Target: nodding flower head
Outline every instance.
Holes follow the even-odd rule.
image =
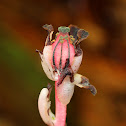
[[[79,68],[82,61],[83,53],[82,49],[80,47],[80,42],[88,37],[88,32],[83,29],[79,29],[77,26],[71,25],[68,27],[62,26],[58,28],[58,31],[55,36],[55,39],[52,40],[52,35],[54,31],[54,29],[52,25],[47,25],[47,24],[42,27],[48,31],[48,35],[46,39],[45,45],[43,51],[43,52],[36,50],[39,54],[41,59],[41,63],[44,71],[48,78],[53,81],[56,81],[56,90],[58,98],[62,104],[67,105],[70,101],[74,91],[74,86],[76,85],[80,87],[81,88],[85,88],[90,90],[93,95],[95,95],[97,92],[96,88],[92,85],[89,82],[88,78],[79,74],[77,74],[77,72]],[[44,92],[46,92],[46,89],[45,89],[41,92],[43,92],[42,99],[43,97],[46,102],[46,100],[44,96]],[[47,92],[46,96],[48,94]]]

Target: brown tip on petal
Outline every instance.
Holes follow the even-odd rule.
[[[47,88],[49,92],[47,97],[49,98],[52,90],[52,85],[49,83],[48,82]]]
[[[43,24],[43,28],[48,31],[50,32],[55,30],[54,29],[52,25],[50,24],[51,25],[46,24],[44,26]]]
[[[70,31],[70,35],[71,35],[75,38],[75,42],[76,41],[78,37],[77,38],[77,33],[79,29],[77,26],[73,25],[69,25]]]
[[[41,51],[37,49],[36,50],[37,53],[41,53],[42,55],[42,51]]]
[[[79,29],[77,33],[78,39],[79,39],[77,43],[75,44],[78,44],[82,41],[88,37],[89,33],[86,31],[82,29]]]
[[[39,50],[36,49],[37,54],[38,53],[41,60],[43,63],[43,52]]]
[[[85,86],[89,86],[89,79],[87,77],[83,76],[81,76],[81,80],[80,84],[83,84]]]
[[[89,85],[89,89],[94,96],[97,94],[97,90],[96,89],[93,85]]]
[[[77,34],[79,38],[87,38],[89,34],[88,32],[82,29],[80,29]]]
[[[52,36],[54,29],[52,25],[45,24],[44,26],[43,24],[43,28],[48,31],[48,35],[46,39],[45,45],[47,46],[52,44],[51,39],[52,41]]]

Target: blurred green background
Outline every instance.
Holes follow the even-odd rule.
[[[41,67],[39,55],[34,51],[37,49],[42,50],[43,48],[47,33],[41,26],[45,24],[52,24],[55,29],[55,33],[57,32],[57,28],[62,25],[67,26],[73,24],[88,31],[90,36],[80,44],[84,52],[84,56],[83,61],[78,73],[82,74],[88,77],[91,83],[97,88],[98,92],[95,97],[87,90],[76,87],[72,100],[68,106],[67,117],[67,126],[126,126],[126,0],[61,0],[35,0],[1,0],[0,3],[0,126],[46,126],[41,119],[38,111],[37,104],[38,96],[42,88],[46,86],[49,81],[53,86],[54,84],[45,75]],[[51,107],[54,113],[55,108],[54,97],[54,89],[51,95],[52,106]]]

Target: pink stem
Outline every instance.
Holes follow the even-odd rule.
[[[65,126],[66,122],[66,112],[67,106],[62,104],[59,100],[57,94],[57,80],[55,83],[55,97],[56,111],[56,119],[55,126]]]

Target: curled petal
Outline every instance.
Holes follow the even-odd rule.
[[[38,106],[39,112],[41,116],[41,117],[46,124],[50,126],[54,126],[55,118],[54,114],[52,113],[50,109],[51,101],[49,101],[49,96],[50,92],[47,88],[43,88],[40,93],[38,101]]]
[[[73,95],[74,90],[74,86],[70,81],[70,80],[69,76],[66,76],[61,85],[57,86],[57,94],[59,99],[62,104],[67,105],[70,101]]]
[[[89,83],[89,79],[86,77],[79,74],[74,74],[74,80],[73,84],[76,85],[81,88],[89,89],[93,95],[96,95],[97,91],[95,87]]]

